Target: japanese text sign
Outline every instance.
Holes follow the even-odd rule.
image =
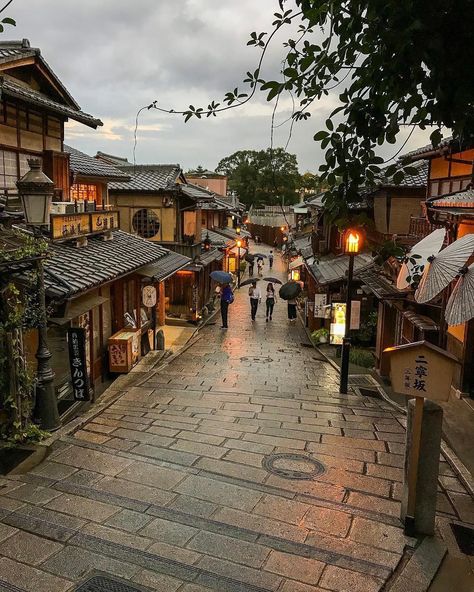
[[[67,336],[69,349],[69,358],[74,399],[82,401],[86,401],[90,400],[89,385],[87,370],[85,334],[86,332],[84,328],[75,328],[69,328]]]
[[[455,357],[441,349],[427,342],[417,342],[390,348],[383,351],[390,355],[390,373],[393,391],[412,397],[421,397],[436,401],[447,401],[449,398],[454,369],[457,361]]]

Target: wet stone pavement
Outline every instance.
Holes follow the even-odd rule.
[[[134,373],[116,382],[114,402],[80,429],[59,439],[47,460],[26,475],[0,479],[0,581],[29,592],[58,592],[72,590],[96,571],[129,581],[132,586],[164,592],[262,592],[376,592],[382,589],[405,554],[410,554],[419,541],[404,536],[399,519],[404,441],[404,419],[382,400],[351,395],[338,395],[338,375],[313,349],[300,345],[307,340],[302,327],[288,325],[285,302],[277,301],[273,321],[266,324],[262,305],[253,324],[250,319],[247,288],[242,288],[230,310],[229,331],[220,330],[220,322],[203,328],[195,342],[160,371]],[[473,522],[471,500],[446,463],[442,462],[439,498],[439,520]],[[282,264],[278,259],[276,272],[283,278]]]

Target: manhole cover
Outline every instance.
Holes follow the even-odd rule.
[[[273,359],[269,357],[263,356],[245,356],[240,358],[240,360],[244,362],[265,363],[269,363],[273,361]]]
[[[142,592],[145,590],[140,587],[132,586],[128,583],[123,581],[105,576],[93,576],[77,588],[75,592]]]
[[[325,466],[320,462],[301,454],[291,453],[281,453],[266,456],[262,461],[262,465],[266,470],[283,478],[297,480],[310,480],[319,475],[325,472]]]
[[[382,398],[379,391],[375,389],[366,388],[362,387],[360,387],[356,390],[360,393],[360,395],[368,397],[377,398]]]
[[[453,523],[450,524],[451,528],[456,539],[458,545],[461,552],[467,555],[472,556],[474,555],[474,529]]]

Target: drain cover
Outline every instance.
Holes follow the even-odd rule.
[[[379,391],[375,389],[369,388],[360,387],[356,389],[360,394],[362,396],[370,397],[375,398],[382,398]]]
[[[244,362],[265,363],[269,363],[273,361],[273,359],[269,357],[263,356],[245,356],[240,358],[240,360]]]
[[[75,592],[143,592],[144,589],[140,587],[132,586],[128,583],[123,581],[106,576],[93,576],[77,588]]]
[[[474,555],[474,529],[453,523],[450,524],[450,525],[458,545],[461,552],[467,555],[472,556]]]
[[[281,453],[266,456],[262,461],[262,465],[266,470],[283,478],[297,480],[310,480],[319,475],[325,472],[325,466],[320,462],[301,454],[291,453]]]

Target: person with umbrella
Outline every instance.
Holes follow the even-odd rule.
[[[221,307],[222,329],[228,329],[228,310],[229,306],[234,300],[234,296],[230,285],[227,283],[222,286],[221,293]]]
[[[272,283],[268,283],[267,287],[266,296],[266,322],[272,321],[272,317],[274,306],[276,301],[276,297],[274,288]]]
[[[251,285],[249,289],[250,302],[251,310],[251,315],[252,321],[255,321],[258,306],[261,301],[261,292],[257,285],[257,281],[254,280]]]
[[[283,285],[280,289],[279,293],[281,298],[287,301],[288,309],[288,318],[291,323],[296,322],[297,314],[296,304],[296,300],[297,296],[301,293],[302,289],[302,282],[297,282],[292,280]]]
[[[249,276],[253,276],[254,272],[254,267],[255,261],[253,257],[252,257],[249,262]]]
[[[297,318],[297,303],[296,298],[292,298],[287,301],[288,313],[288,318],[290,322],[291,323],[295,323]]]
[[[262,274],[263,266],[264,262],[262,257],[258,257],[257,260],[257,264],[258,276],[261,276]]]

